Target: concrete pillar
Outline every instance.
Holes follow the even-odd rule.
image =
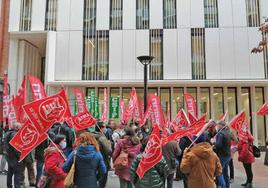
[[[210,109],[211,117],[209,117],[215,120],[217,120],[215,119],[219,117],[216,117],[215,116],[214,101],[214,94],[213,96],[214,92],[214,87],[210,87]]]
[[[257,118],[255,113],[251,113],[252,123],[252,133],[255,138],[254,143],[256,145],[258,145],[258,131]],[[251,87],[250,88],[250,98],[251,110],[252,112],[256,112],[257,111],[255,103],[255,87],[253,86]]]

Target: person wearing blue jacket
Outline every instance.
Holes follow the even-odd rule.
[[[94,136],[87,132],[85,132],[80,135],[77,139],[77,147],[68,157],[62,168],[64,172],[69,172],[74,160],[74,157],[76,157],[75,168],[75,172],[74,183],[77,187],[82,188],[99,188],[98,183],[98,179],[100,179],[107,171],[103,158],[100,152],[99,151],[99,146],[97,141],[94,137]]]

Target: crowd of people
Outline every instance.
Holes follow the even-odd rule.
[[[119,178],[120,188],[173,188],[173,180],[183,180],[184,188],[215,188],[213,187],[229,188],[231,183],[234,181],[233,155],[237,150],[238,154],[238,160],[243,163],[246,175],[246,182],[240,185],[247,188],[252,188],[253,175],[252,170],[252,165],[255,159],[253,153],[252,147],[254,138],[250,133],[243,139],[238,139],[236,133],[228,127],[224,121],[214,122],[200,135],[191,137],[185,136],[179,139],[171,141],[162,146],[162,159],[154,166],[147,171],[141,179],[136,172],[152,130],[152,126],[148,125],[140,126],[138,121],[128,125],[121,123],[117,125],[114,120],[110,120],[106,126],[103,122],[97,122],[94,130],[87,129],[76,132],[65,123],[55,123],[48,132],[49,139],[42,142],[36,149],[19,163],[20,153],[8,143],[22,126],[18,123],[14,123],[9,130],[6,130],[4,136],[4,152],[0,166],[1,174],[7,176],[7,188],[18,188],[25,187],[25,172],[27,168],[29,186],[36,187],[65,188],[64,181],[74,162],[75,166],[74,187],[81,188],[102,188],[106,187],[108,176],[108,171],[113,171]],[[122,153],[125,153],[128,159],[124,167],[114,167],[114,163]],[[8,170],[5,172],[5,159],[8,164]]]

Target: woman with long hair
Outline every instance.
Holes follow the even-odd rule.
[[[74,184],[78,187],[81,188],[87,188],[89,187],[94,188],[98,188],[98,179],[99,179],[105,174],[107,170],[102,156],[100,152],[99,151],[99,145],[97,141],[92,134],[91,134],[87,132],[80,134],[78,138],[77,139],[77,148],[69,155],[67,160],[64,164],[62,168],[66,173],[69,172],[74,160],[74,157],[76,157],[75,170]]]

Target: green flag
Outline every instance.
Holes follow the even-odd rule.
[[[97,119],[101,118],[98,116],[100,116],[99,113],[99,102],[97,97],[95,94],[94,103],[94,117]]]
[[[110,97],[110,104],[109,117],[113,119],[118,118],[119,118],[119,97]]]

